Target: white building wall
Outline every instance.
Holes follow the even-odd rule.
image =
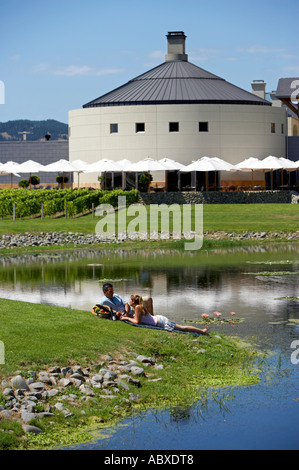
[[[283,108],[264,106],[239,105],[195,104],[185,105],[159,105],[100,107],[75,110],[69,112],[69,125],[70,129],[69,144],[70,161],[81,159],[91,163],[102,158],[107,158],[117,161],[125,158],[134,162],[147,157],[158,159],[166,157],[174,159],[182,163],[187,164],[203,156],[217,156],[233,164],[252,156],[262,158],[272,155],[286,157],[287,116]],[[97,174],[80,175],[80,181],[84,183],[97,181]],[[208,122],[208,132],[198,132],[198,125],[199,121]],[[169,132],[169,122],[179,122],[179,132]],[[145,131],[141,133],[136,133],[135,123],[145,123]],[[224,172],[221,179],[237,179],[241,176]],[[113,123],[118,124],[118,133],[110,133],[110,127]],[[275,133],[271,132],[271,123],[275,123]]]

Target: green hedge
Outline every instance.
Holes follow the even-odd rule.
[[[40,214],[42,203],[44,216],[52,216],[58,213],[64,212],[66,207],[69,216],[73,216],[81,213],[87,210],[91,210],[93,203],[95,208],[102,203],[107,203],[116,208],[118,204],[118,196],[126,196],[127,205],[137,203],[139,192],[134,189],[130,191],[115,190],[111,191],[80,189],[56,189],[48,190],[44,189],[30,190],[20,188],[18,189],[10,189],[0,190],[0,217],[11,217],[13,214],[13,207],[15,202],[16,217],[27,217]]]

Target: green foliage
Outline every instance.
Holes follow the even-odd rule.
[[[153,178],[151,174],[147,173],[143,173],[139,178],[139,187],[141,191],[147,191],[150,183],[151,182]]]
[[[29,181],[27,179],[23,179],[19,181],[18,186],[21,188],[27,188],[29,185]]]
[[[40,182],[40,178],[36,175],[31,175],[29,179],[29,183],[34,186],[38,185]]]
[[[24,435],[24,431],[23,431],[21,423],[10,419],[2,419],[0,422],[0,450],[6,450],[14,448],[15,449],[19,447],[20,443],[20,437]]]
[[[56,182],[60,184],[65,183],[67,183],[69,179],[67,176],[57,176],[56,178]]]
[[[124,191],[120,190],[110,191],[82,189],[62,189],[58,190],[54,189],[50,190],[42,189],[29,191],[23,188],[19,189],[7,189],[0,191],[0,217],[11,217],[13,214],[13,204],[16,203],[16,217],[27,217],[41,213],[41,207],[42,203],[44,216],[51,216],[65,211],[65,206],[67,206],[68,215],[72,216],[91,210],[93,203],[95,208],[98,204],[105,203],[111,204],[114,208],[118,206],[118,196],[126,196],[126,201],[128,205],[138,201],[138,190]]]

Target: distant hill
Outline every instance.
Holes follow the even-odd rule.
[[[0,141],[18,141],[23,140],[23,132],[26,132],[26,141],[40,141],[45,140],[45,134],[51,134],[51,140],[68,140],[68,125],[55,120],[48,120],[41,121],[19,120],[9,121],[5,123],[0,123]]]

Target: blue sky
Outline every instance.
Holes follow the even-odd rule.
[[[17,119],[55,119],[67,123],[69,110],[81,108],[84,104],[121,85],[140,74],[164,62],[167,51],[166,34],[170,31],[184,31],[186,35],[186,52],[189,56],[189,61],[250,92],[253,79],[263,79],[267,84],[267,91],[275,90],[280,77],[299,77],[298,38],[299,0],[189,0],[75,0],[0,0],[0,80],[5,86],[5,103],[0,105],[0,122]]]

